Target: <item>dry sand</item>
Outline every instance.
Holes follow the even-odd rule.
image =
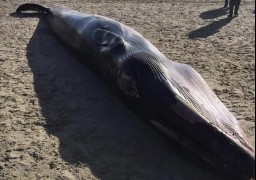
[[[154,129],[144,123],[131,112],[125,108],[115,95],[96,77],[66,51],[49,30],[43,18],[39,21],[37,17],[20,18],[9,15],[16,10],[17,6],[28,1],[18,0],[0,0],[0,135],[0,179],[95,179],[120,180],[127,179],[138,180],[142,179],[153,180],[227,180],[222,175],[176,144],[168,141]],[[95,13],[113,18],[134,28],[147,38],[167,56],[172,60],[189,64],[195,68],[202,75],[226,106],[234,113],[248,137],[249,141],[255,146],[255,111],[255,73],[255,41],[254,0],[241,1],[240,16],[229,23],[225,20],[226,16],[224,11],[219,9],[223,5],[223,1],[177,0],[172,2],[156,0],[152,3],[133,1],[90,1],[75,0],[71,1],[63,0],[39,0],[34,2],[49,6],[63,6],[83,12]]]

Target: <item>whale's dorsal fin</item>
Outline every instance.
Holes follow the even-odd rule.
[[[100,47],[100,49],[101,53],[106,54],[113,53],[111,54],[120,53],[124,53],[125,51],[126,43],[124,39],[120,36],[114,33],[107,30],[102,29],[98,28],[94,31],[93,35],[93,39],[95,44]]]

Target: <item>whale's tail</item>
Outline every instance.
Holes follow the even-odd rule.
[[[35,11],[43,13],[47,13],[51,10],[50,9],[40,5],[31,3],[27,3],[20,5],[16,10],[16,12],[29,11]]]

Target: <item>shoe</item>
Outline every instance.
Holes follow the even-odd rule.
[[[229,16],[228,14],[228,19],[232,19],[233,17],[234,16],[230,14]]]
[[[237,17],[238,17],[238,12],[234,12],[234,16]]]

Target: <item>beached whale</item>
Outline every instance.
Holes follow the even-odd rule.
[[[254,176],[255,157],[253,148],[247,140],[236,119],[218,98],[199,74],[191,67],[187,65],[174,62],[170,60],[138,32],[127,26],[109,18],[97,15],[82,13],[67,9],[61,8],[48,8],[35,4],[23,4],[17,8],[17,12],[27,11],[32,10],[44,13],[51,28],[57,37],[81,54],[85,53],[90,54],[93,58],[86,59],[88,64],[92,64],[102,76],[104,80],[112,82],[117,87],[127,96],[143,104],[146,108],[148,116],[148,121],[154,126],[179,143],[197,154],[215,167],[224,171],[241,179],[249,179]]]

